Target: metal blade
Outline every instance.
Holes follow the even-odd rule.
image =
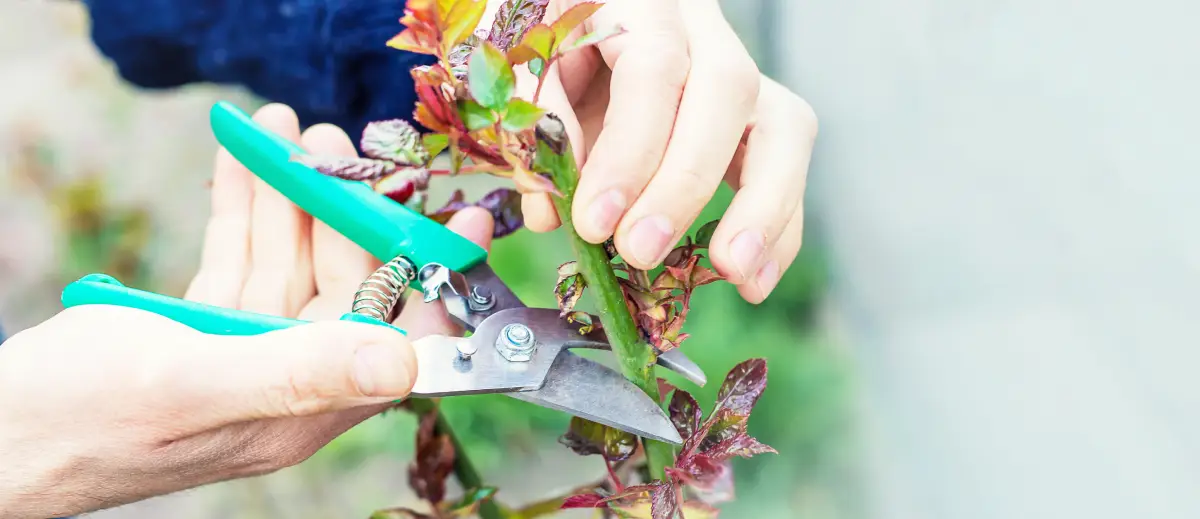
[[[690,381],[702,387],[706,384],[706,376],[702,369],[679,349],[675,349],[657,356],[657,364],[680,374]]]
[[[561,411],[640,436],[678,445],[682,445],[682,439],[665,412],[642,391],[618,373],[590,360],[564,350],[554,362],[543,386],[538,390],[507,393],[511,397],[545,407]]]

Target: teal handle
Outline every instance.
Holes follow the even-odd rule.
[[[405,255],[419,267],[436,262],[460,273],[487,260],[487,251],[442,225],[376,192],[365,183],[345,180],[325,175],[292,159],[306,153],[302,148],[261,126],[240,109],[226,102],[219,102],[211,108],[210,121],[216,140],[248,169],[302,209],[360,246],[381,261],[386,262],[399,255]]]
[[[305,321],[208,305],[126,287],[116,279],[103,274],[90,274],[66,286],[62,294],[62,304],[67,308],[84,305],[99,304],[129,307],[156,313],[204,333],[222,335],[253,335],[310,323]],[[400,332],[404,331],[389,324],[359,314],[344,314],[340,320],[361,322],[386,326]]]

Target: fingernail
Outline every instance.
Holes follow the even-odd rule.
[[[408,394],[411,390],[413,382],[407,366],[408,362],[407,353],[398,345],[383,343],[370,343],[359,348],[356,352],[354,376],[361,392],[366,396],[381,397],[400,397]]]
[[[770,294],[778,283],[780,275],[778,263],[773,260],[763,266],[759,271],[756,277],[756,283],[764,298]]]
[[[616,226],[627,205],[626,197],[618,190],[609,190],[596,198],[589,210],[589,216],[599,230],[605,234],[612,235]]]
[[[647,216],[637,222],[630,231],[629,240],[632,256],[643,264],[655,264],[660,257],[664,256],[674,232],[668,219],[663,215]]]
[[[765,249],[765,242],[761,233],[747,229],[741,232],[732,240],[730,254],[735,267],[743,279],[748,279],[757,265]]]

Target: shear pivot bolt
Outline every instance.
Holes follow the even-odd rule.
[[[485,311],[490,309],[495,305],[494,297],[489,288],[480,285],[476,285],[471,288],[469,303],[470,307],[473,311]]]
[[[508,360],[514,362],[527,362],[531,360],[536,346],[534,334],[530,328],[524,325],[515,323],[508,325],[502,329],[496,342],[497,350]]]

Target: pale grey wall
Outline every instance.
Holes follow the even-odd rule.
[[[1200,146],[1200,3],[1184,1],[952,0],[782,0],[777,51],[788,83],[811,100],[823,124],[808,198],[833,254],[835,274],[834,306],[858,359],[863,384],[862,413],[870,437],[871,518],[919,519],[1200,517]]]

